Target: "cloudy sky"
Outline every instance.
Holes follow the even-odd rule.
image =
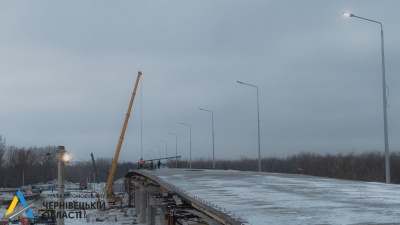
[[[192,158],[211,158],[212,151],[211,113],[198,110],[199,107],[212,110],[214,114],[215,142],[215,156],[219,159],[237,159],[243,156],[255,158],[257,154],[257,105],[255,88],[238,84],[237,80],[259,86],[262,156],[285,156],[301,152],[332,153],[360,152],[375,150],[384,151],[380,28],[378,24],[354,18],[344,18],[341,14],[344,10],[383,23],[385,35],[386,81],[389,88],[388,107],[389,151],[400,151],[400,84],[399,13],[400,1],[266,1],[211,0],[131,1],[3,1],[0,11],[0,134],[7,139],[7,144],[20,147],[57,145],[63,145],[77,157],[88,160],[92,151],[96,157],[113,157],[115,151],[138,71],[143,73],[120,155],[120,161],[138,161],[142,152],[145,159],[159,154],[157,146],[161,147],[161,154],[165,157],[165,143],[159,140],[168,140],[168,156],[175,155],[175,137],[167,132],[178,133],[178,155],[189,158],[189,127],[178,124],[182,122],[192,124]],[[141,119],[142,123],[142,150],[141,144]]]

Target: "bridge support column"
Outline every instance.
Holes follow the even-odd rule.
[[[149,206],[152,208],[151,211],[151,225],[156,224],[155,222],[156,220],[157,208],[153,206]]]
[[[139,215],[140,211],[140,183],[136,181],[133,181],[134,186],[135,188],[134,187],[135,197],[135,215]]]
[[[124,191],[128,193],[128,207],[130,208],[135,206],[135,202],[133,201],[135,192],[134,193],[135,186],[134,188],[133,180],[131,179],[125,179],[125,187],[126,191]]]
[[[146,215],[147,197],[147,193],[146,186],[142,185],[140,187],[140,217],[139,222],[142,223],[146,223]]]
[[[146,225],[154,225],[155,223],[155,211],[154,207],[153,207],[149,205],[147,206],[146,221]]]
[[[163,225],[168,225],[168,220],[165,219],[166,207],[164,203],[160,197],[158,196],[150,196],[149,201],[150,206],[152,206],[153,207],[152,212],[153,213],[154,211],[154,215],[151,216],[155,219],[156,213],[159,207],[160,209],[160,224]],[[153,224],[155,224],[155,220],[154,219]]]
[[[164,206],[160,206],[160,212],[161,210],[160,219],[160,224],[163,225],[168,225],[168,221],[165,217],[165,216],[167,213],[167,211],[166,206],[162,205]]]
[[[155,193],[156,195],[159,188],[159,187],[151,185],[147,186],[147,210],[146,217],[147,215],[146,224],[149,225],[154,225],[155,223],[155,218],[157,209],[153,206],[155,205],[154,203]]]

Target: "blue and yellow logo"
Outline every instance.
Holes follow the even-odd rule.
[[[28,206],[28,204],[25,199],[21,191],[19,189],[17,192],[17,195],[15,196],[14,197],[9,208],[8,209],[5,215],[6,216],[12,213],[14,210],[19,200],[24,207]],[[26,212],[29,218],[34,218],[34,216],[31,210],[29,209],[27,209]]]

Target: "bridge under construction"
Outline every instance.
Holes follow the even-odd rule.
[[[398,224],[400,211],[400,189],[398,185],[341,180],[300,175],[236,171],[229,170],[162,169],[158,170],[133,170],[126,173],[125,184],[126,191],[129,195],[129,204],[134,207],[141,224],[287,224]]]

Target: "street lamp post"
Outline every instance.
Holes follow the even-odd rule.
[[[257,105],[258,125],[258,169],[260,173],[261,171],[261,162],[260,145],[260,126],[259,109],[259,101],[258,86],[249,84],[243,82],[237,81],[240,85],[241,84],[249,86],[255,87],[257,91]]]
[[[166,154],[166,158],[168,158],[167,149],[167,141],[165,140],[161,140],[159,141],[165,142],[165,148]]]
[[[175,135],[176,139],[176,159],[175,157],[176,163],[176,168],[178,168],[178,164],[177,151],[177,134],[169,132],[168,131],[169,134],[174,135]]]
[[[192,157],[191,152],[191,125],[184,123],[179,123],[183,125],[189,126],[190,130],[190,168],[192,168],[192,159],[191,155]]]
[[[158,146],[153,146],[157,148],[158,148],[159,152],[159,158],[161,158],[161,156],[160,147]]]
[[[65,197],[64,193],[65,189],[65,164],[69,162],[70,160],[70,156],[66,150],[65,152],[65,147],[63,146],[58,146],[59,159],[58,162],[58,188],[59,202],[64,203],[65,201]],[[64,217],[62,217],[57,220],[57,225],[63,225],[65,224]],[[60,207],[59,210],[62,216],[63,212],[64,214],[65,207]]]
[[[211,112],[212,118],[212,137],[213,153],[213,169],[215,169],[215,158],[214,143],[214,128],[213,115],[213,111],[205,109],[199,108],[197,109],[204,111]]]
[[[385,156],[385,161],[386,179],[386,183],[390,184],[390,161],[388,137],[387,113],[387,98],[386,94],[387,94],[386,90],[385,71],[384,49],[384,46],[383,26],[381,22],[376,21],[361,17],[355,15],[350,13],[345,12],[344,11],[343,16],[349,17],[353,17],[379,24],[381,28],[381,47],[382,63],[381,61],[382,67],[382,76],[383,96],[383,100],[384,132]]]

